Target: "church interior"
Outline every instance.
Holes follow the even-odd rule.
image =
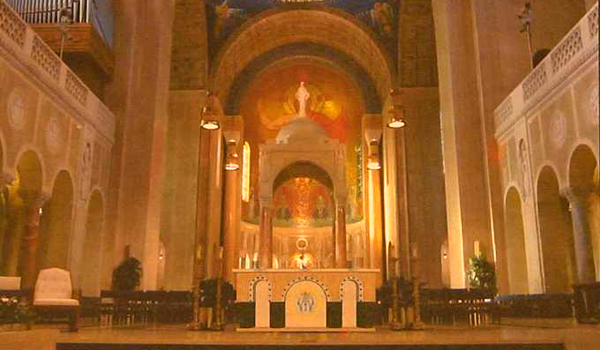
[[[594,349],[600,333],[600,235],[598,1],[585,0],[0,0],[0,349],[264,349],[354,349],[501,349]]]

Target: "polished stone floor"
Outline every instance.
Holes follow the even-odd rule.
[[[66,333],[63,326],[37,326],[33,331],[5,332],[0,333],[0,350],[56,350],[56,342],[67,343],[174,344],[245,344],[249,345],[270,344],[297,345],[320,344],[346,344],[363,345],[366,350],[369,344],[500,344],[527,343],[564,343],[566,350],[600,350],[600,325],[578,325],[570,323],[549,324],[529,321],[526,325],[515,322],[509,325],[472,327],[429,326],[423,331],[408,331],[394,332],[383,328],[371,333],[249,333],[237,332],[232,328],[223,332],[187,331],[184,325],[141,326],[104,328],[96,327],[82,327],[78,333]]]

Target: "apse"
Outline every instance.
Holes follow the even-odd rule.
[[[358,165],[361,160],[360,138],[361,120],[365,107],[362,92],[354,80],[343,70],[307,59],[295,58],[288,58],[263,69],[247,86],[239,104],[245,127],[244,136],[251,148],[250,173],[250,200],[243,204],[243,220],[252,223],[258,223],[258,162],[259,158],[258,145],[275,141],[280,131],[299,111],[299,103],[295,96],[299,86],[302,81],[310,96],[306,103],[305,112],[307,117],[321,126],[329,138],[337,141],[344,146],[346,154],[346,176],[349,190],[348,203],[348,218],[352,223],[362,219],[362,175]],[[290,214],[290,221],[285,224],[286,210],[295,211],[292,197],[301,195],[302,191],[309,193],[310,199],[306,205],[311,208],[324,208],[330,205],[331,197],[328,193],[327,185],[313,179],[299,177],[282,184],[275,194],[275,201],[282,214],[275,218],[275,225],[295,225],[299,223]],[[315,220],[304,220],[302,225],[307,226],[315,224]],[[321,221],[318,225],[324,225],[326,221]]]

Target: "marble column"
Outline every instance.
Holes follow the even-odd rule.
[[[44,203],[48,201],[50,196],[44,193],[38,194],[29,193],[21,195],[24,200],[26,207],[26,221],[25,232],[22,238],[21,252],[21,265],[22,287],[29,288],[34,286],[36,277],[36,271],[37,263],[36,259],[38,254],[39,233],[40,219],[42,215],[42,210]]]
[[[346,216],[345,209],[346,199],[338,199],[336,204],[335,225],[335,229],[336,234],[335,241],[335,268],[346,268],[347,266],[346,234]]]
[[[264,269],[272,268],[272,206],[271,199],[260,199],[260,231],[259,254],[259,268]]]
[[[578,278],[577,283],[590,283],[595,281],[595,273],[591,235],[591,231],[588,213],[589,209],[589,199],[592,192],[590,188],[574,187],[569,187],[562,191],[563,196],[569,201],[573,228],[575,257],[577,269],[577,274]]]
[[[237,249],[238,234],[236,228],[235,222],[237,218],[237,201],[240,191],[240,168],[236,169],[226,169],[225,176],[225,204],[223,216],[224,216],[224,240],[223,245],[224,249],[223,260],[223,278],[230,283],[234,284],[234,278],[233,269],[237,267],[236,255]],[[226,161],[228,164],[233,163],[237,164],[237,152],[237,143],[227,143],[227,149],[228,158]]]

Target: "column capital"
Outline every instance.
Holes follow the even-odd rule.
[[[594,188],[590,187],[574,186],[570,186],[572,187],[567,187],[561,190],[561,195],[565,197],[569,202],[569,203],[574,205],[587,203],[590,194],[594,193]]]
[[[3,187],[11,183],[15,180],[15,177],[11,174],[0,172],[0,187]]]
[[[335,205],[338,206],[345,206],[347,202],[348,198],[348,194],[346,193],[339,193],[335,195]]]
[[[19,191],[19,195],[23,200],[28,207],[33,208],[39,208],[43,207],[46,202],[52,198],[50,194],[46,192],[34,190],[29,190],[22,188]]]
[[[272,206],[273,202],[273,198],[271,197],[259,197],[259,204],[261,208],[266,207],[266,208],[270,208]]]

